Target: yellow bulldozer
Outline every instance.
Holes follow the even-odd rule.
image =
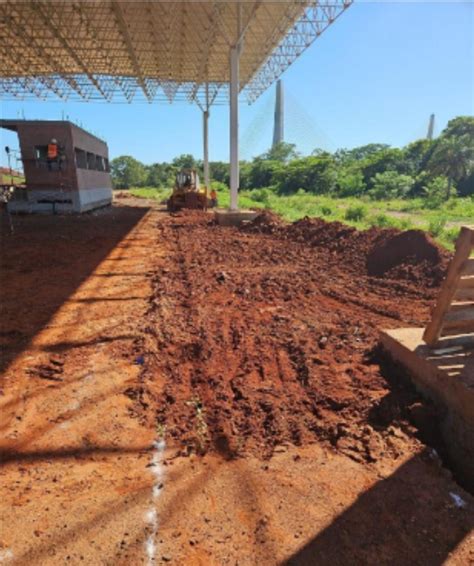
[[[183,169],[177,173],[174,187],[171,195],[167,202],[167,207],[170,212],[174,212],[183,208],[190,209],[206,210],[208,208],[214,206],[214,202],[207,196],[207,187],[201,188],[198,174],[195,169]]]

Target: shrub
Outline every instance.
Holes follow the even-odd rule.
[[[253,201],[263,203],[268,206],[271,194],[271,190],[267,188],[261,188],[263,189],[258,189],[252,190],[249,194],[250,197]]]
[[[365,192],[366,188],[363,177],[362,172],[358,170],[343,169],[337,173],[337,194],[342,197],[353,196],[358,196]]]
[[[320,210],[322,215],[326,217],[329,216],[330,216],[334,213],[334,209],[331,207],[327,205],[321,205]]]
[[[428,227],[428,231],[432,236],[437,237],[441,236],[443,232],[446,225],[447,220],[443,215],[438,217],[432,218],[429,222]]]
[[[386,214],[380,213],[381,214],[377,214],[369,219],[369,224],[372,226],[383,228],[393,226],[393,222],[391,218],[389,218]]]
[[[412,188],[415,180],[411,177],[412,176],[400,174],[395,171],[384,171],[386,172],[376,174],[371,180],[373,187],[369,192],[371,197],[378,200],[386,200],[396,198],[405,198]]]
[[[217,191],[218,192],[227,192],[229,191],[229,187],[224,183],[217,181],[211,181],[211,188]]]
[[[448,179],[443,176],[438,176],[431,180],[423,187],[422,191],[425,197],[424,204],[426,208],[433,209],[439,208],[446,200],[446,196],[448,188]],[[455,189],[451,188],[452,194],[455,194]],[[455,200],[453,205],[451,203],[451,207],[455,206]],[[448,201],[449,204],[454,201]]]
[[[280,194],[294,194],[301,188],[314,194],[326,194],[331,192],[335,185],[335,177],[336,173],[334,160],[327,154],[317,157],[312,156],[296,159],[281,168],[275,176],[276,182]]]
[[[360,222],[366,217],[367,213],[367,208],[362,205],[355,205],[348,207],[345,213],[345,219],[349,221]]]
[[[460,228],[458,227],[452,227],[444,230],[444,234],[443,235],[445,239],[452,243],[456,241],[459,236]]]
[[[398,224],[399,229],[404,230],[408,230],[413,228],[413,222],[408,218],[402,218],[401,220],[400,218],[396,224],[397,226]]]

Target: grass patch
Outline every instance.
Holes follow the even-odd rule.
[[[129,191],[132,195],[140,198],[144,198],[157,200],[160,202],[164,201],[168,199],[171,193],[171,189],[161,188],[145,187],[140,188],[133,188]]]
[[[269,208],[291,223],[304,217],[319,217],[332,221],[340,221],[360,229],[367,229],[371,227],[407,229],[415,228],[427,231],[443,246],[452,249],[460,228],[452,224],[472,224],[474,216],[474,198],[453,198],[434,209],[428,208],[423,198],[407,199],[396,199],[385,201],[375,201],[368,198],[336,198],[325,195],[317,195],[301,190],[292,195],[279,195],[273,186],[249,191],[241,191],[239,195],[239,207],[254,209]],[[169,197],[171,189],[145,188],[130,189],[130,194],[143,198],[149,198],[163,202]],[[212,183],[213,188],[217,191],[219,207],[226,208],[230,203],[229,189],[223,183]]]

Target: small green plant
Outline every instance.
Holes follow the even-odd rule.
[[[164,439],[166,432],[166,424],[162,423],[157,423],[156,426],[156,436],[160,439]]]
[[[328,216],[332,216],[334,212],[334,209],[331,207],[327,205],[321,205],[320,210],[321,210],[321,214],[326,217]]]
[[[430,220],[428,224],[428,231],[432,236],[437,237],[442,236],[447,220],[445,216],[438,216],[440,217],[435,217]]]
[[[402,218],[398,220],[397,224],[399,229],[404,230],[409,230],[413,228],[413,222],[408,218]]]
[[[450,243],[454,244],[458,238],[459,237],[460,229],[459,227],[452,227],[444,230],[443,236],[445,240],[446,240]]]
[[[208,427],[205,417],[206,412],[203,404],[200,399],[196,396],[186,403],[188,406],[192,406],[195,410],[195,415],[196,423],[195,427],[196,439],[196,448],[198,453],[203,454],[209,442],[209,438]]]
[[[367,210],[365,206],[361,205],[354,205],[347,208],[344,218],[349,221],[360,222],[365,218],[367,214]]]
[[[261,188],[263,189],[256,189],[250,192],[250,197],[253,201],[262,203],[266,205],[268,205],[271,194],[271,193],[270,189],[266,188]]]
[[[391,227],[393,224],[392,220],[386,215],[386,214],[380,213],[368,219],[368,223],[369,222],[371,226],[382,228]]]

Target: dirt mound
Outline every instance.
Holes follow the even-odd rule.
[[[443,250],[425,233],[419,230],[409,230],[409,231],[393,234],[378,241],[367,257],[367,273],[372,276],[394,279],[403,279],[428,286],[439,285],[445,272],[446,264],[449,259],[449,254]]]
[[[267,234],[273,234],[282,229],[286,224],[282,218],[277,214],[270,210],[264,209],[255,219],[243,225],[241,229],[245,232]]]
[[[373,229],[366,231],[360,231],[348,225],[338,222],[328,222],[322,219],[307,217],[290,225],[287,230],[288,237],[296,241],[309,244],[314,247],[323,248],[343,261],[348,269],[355,270],[361,273],[365,270],[364,265],[366,256],[373,243],[379,236],[378,231]]]
[[[450,254],[441,248],[424,232],[417,230],[411,230],[404,232],[394,229],[371,228],[361,231],[340,222],[328,222],[320,218],[312,218],[306,217],[293,223],[285,223],[277,214],[266,211],[242,229],[247,232],[273,235],[284,240],[290,240],[317,248],[328,253],[327,261],[331,263],[339,262],[345,269],[361,275],[396,280],[427,287],[437,287],[443,279]]]

